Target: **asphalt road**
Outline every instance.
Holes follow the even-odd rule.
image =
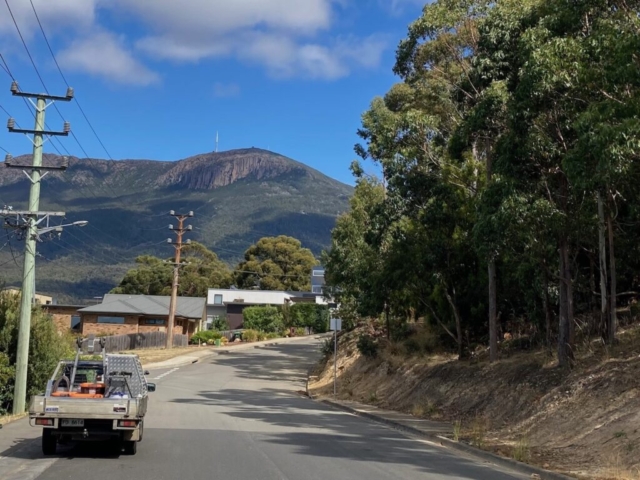
[[[303,389],[307,367],[317,358],[317,341],[294,343],[220,355],[196,364],[184,367],[151,372],[150,378],[158,384],[158,390],[152,395],[145,423],[144,440],[139,444],[137,456],[111,457],[100,444],[82,444],[65,448],[54,458],[43,458],[39,451],[38,431],[18,422],[0,430],[0,437],[6,434],[23,437],[14,446],[0,453],[0,478],[11,480],[105,480],[124,479],[147,480],[207,480],[212,478],[228,480],[387,480],[394,479],[465,480],[509,480],[526,478],[456,454],[363,419],[330,408],[295,393]]]

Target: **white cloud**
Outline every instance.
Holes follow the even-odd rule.
[[[65,30],[70,26],[77,28],[88,27],[94,23],[97,0],[32,0],[35,8],[47,34]],[[9,5],[23,36],[28,38],[40,30],[29,0],[9,0]],[[0,35],[18,36],[16,30],[6,5],[2,1],[0,19]]]
[[[67,49],[58,54],[58,60],[62,67],[73,70],[86,72],[92,75],[102,77],[122,84],[139,85],[145,86],[159,81],[159,76],[134,58],[124,45],[124,40],[108,32],[101,31],[74,41]]]
[[[370,37],[365,39],[347,38],[338,39],[329,45],[322,45],[315,43],[304,43],[298,44],[290,38],[282,36],[256,35],[239,48],[239,55],[243,58],[265,65],[272,76],[283,78],[295,76],[301,76],[309,78],[333,80],[346,76],[354,70],[360,68],[372,68],[379,65],[382,53],[386,45],[385,41],[378,37]]]
[[[214,89],[214,96],[221,98],[226,98],[239,96],[240,92],[240,86],[234,83],[229,83],[227,84],[218,82],[214,84],[213,91]]]
[[[33,0],[50,38],[60,32],[60,38],[75,38],[59,55],[61,63],[68,68],[122,83],[145,85],[158,81],[158,76],[135,57],[136,52],[160,61],[196,62],[212,58],[233,57],[265,68],[271,76],[279,78],[300,77],[331,80],[343,77],[358,69],[376,68],[387,43],[379,37],[359,38],[336,38],[329,35],[341,8],[355,0],[54,0]],[[97,9],[107,10],[127,19],[128,26],[137,23],[137,37],[120,37],[98,24]],[[9,0],[25,35],[36,33],[38,29],[29,1]],[[15,30],[8,15],[0,14],[0,35],[12,34]],[[385,0],[394,4],[398,2],[414,2],[419,0]]]
[[[139,50],[157,59],[195,62],[203,59],[226,56],[234,56],[251,63],[265,66],[271,75],[278,78],[298,76],[319,79],[336,79],[346,76],[355,68],[374,68],[378,66],[382,52],[386,45],[381,38],[349,39],[337,39],[321,42],[310,40],[331,26],[334,4],[341,4],[344,0],[233,0],[185,0],[178,2],[171,0],[115,0],[118,7],[139,15],[145,15],[143,20],[155,33],[141,39],[136,45]]]
[[[405,13],[408,8],[423,7],[428,4],[434,0],[379,0],[380,5],[385,8],[393,14],[398,15]]]

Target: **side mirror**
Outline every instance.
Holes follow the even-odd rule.
[[[149,393],[157,391],[156,390],[156,384],[154,383],[147,383],[147,389]]]
[[[144,375],[148,375],[151,373],[147,370],[145,370],[144,373]]]

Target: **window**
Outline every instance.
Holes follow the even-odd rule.
[[[78,315],[72,315],[71,318],[71,326],[70,324],[71,329],[79,329],[81,321],[81,317]]]
[[[144,322],[145,324],[150,325],[164,325],[165,321],[164,319],[155,319],[149,318],[151,319],[145,319]]]
[[[123,324],[126,322],[125,321],[124,317],[106,316],[98,316],[97,319],[97,323],[116,324]]]
[[[316,277],[324,277],[325,273],[325,271],[323,270],[313,270],[313,276]]]
[[[322,294],[322,286],[319,286],[315,285],[317,286],[312,286],[312,293],[317,294]]]
[[[223,303],[223,295],[221,294],[215,294],[214,297],[214,304],[217,305],[222,305]]]

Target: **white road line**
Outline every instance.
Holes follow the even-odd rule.
[[[153,378],[153,380],[159,380],[168,375],[180,369],[178,368],[174,368],[158,376]]]

